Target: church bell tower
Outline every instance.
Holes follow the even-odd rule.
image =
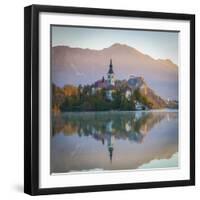
[[[107,78],[109,85],[114,86],[115,84],[115,78],[113,69],[112,60],[111,58],[110,61],[109,70],[107,74]]]

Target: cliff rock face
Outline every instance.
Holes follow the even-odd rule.
[[[167,105],[166,101],[159,96],[148,86],[143,77],[130,77],[130,79],[128,81],[128,86],[133,90],[138,90],[141,95],[142,96],[148,101],[152,108],[156,109],[157,108],[163,108],[167,106]]]
[[[151,104],[152,106],[150,107],[154,109],[159,108],[165,108],[167,105],[165,101],[166,100],[164,100],[159,96],[150,88],[144,83],[139,89],[140,93],[147,98],[147,99]]]

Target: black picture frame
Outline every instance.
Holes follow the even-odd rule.
[[[153,188],[195,185],[195,15],[187,14],[164,13],[158,12],[150,12],[123,10],[100,9],[94,8],[72,7],[53,6],[41,5],[32,5],[24,8],[24,14],[24,91],[24,164],[24,192],[31,195],[39,195],[54,194],[67,193],[88,192],[132,189]],[[39,188],[39,15],[41,12],[58,13],[67,13],[88,14],[93,15],[116,16],[150,18],[159,19],[182,20],[188,20],[190,24],[190,179],[188,180],[167,181],[157,182],[134,183],[120,184],[98,185],[89,186],[52,188]]]

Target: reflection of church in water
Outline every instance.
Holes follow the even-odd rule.
[[[114,113],[116,112],[105,115],[105,113],[100,113],[93,115],[85,115],[81,116],[75,121],[73,117],[71,118],[65,118],[65,120],[61,120],[61,118],[56,118],[59,120],[56,124],[54,132],[58,133],[63,132],[66,136],[70,135],[78,134],[79,137],[86,137],[90,136],[97,141],[101,142],[105,149],[106,146],[106,153],[105,158],[112,164],[116,160],[117,156],[116,150],[117,144],[115,141],[123,140],[127,140],[131,143],[135,143],[140,144],[144,142],[144,138],[148,135],[149,131],[155,126],[153,125],[160,123],[164,118],[168,121],[175,119],[177,115],[176,113],[161,113],[157,112],[153,113],[149,112],[145,112],[123,113],[125,112],[119,113],[120,112]]]
[[[132,127],[131,126],[130,121],[127,121],[125,125],[125,129],[124,131],[128,134],[124,137],[126,137],[131,141],[137,142],[138,143],[142,143],[144,138],[147,134],[149,130],[150,127],[147,124],[141,125],[140,130],[139,132],[131,130],[134,128]],[[113,134],[115,130],[113,127],[114,120],[111,120],[106,123],[106,128],[105,133],[103,137],[104,138],[101,138],[103,145],[106,140],[108,153],[109,155],[110,163],[112,163],[113,157],[114,148],[115,134]]]
[[[113,154],[114,146],[114,136],[112,134],[112,127],[113,121],[111,121],[107,123],[106,126],[106,133],[107,133],[106,135],[107,145],[109,153],[110,162],[112,163]]]

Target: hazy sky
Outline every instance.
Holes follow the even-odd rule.
[[[176,64],[178,64],[178,32],[151,31],[135,30],[126,30],[112,29],[92,28],[72,27],[56,26],[52,26],[52,46],[64,45],[72,47],[88,48],[93,49],[101,49],[106,48],[110,46],[115,43],[119,43],[128,45],[135,48],[145,54],[147,54],[156,59],[160,58],[163,59],[170,59]]]

